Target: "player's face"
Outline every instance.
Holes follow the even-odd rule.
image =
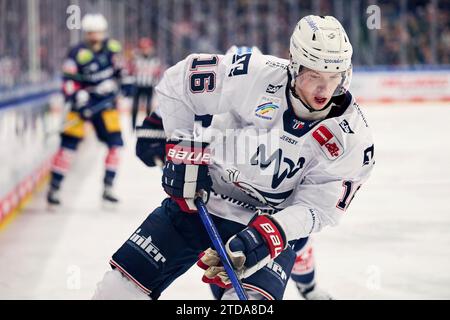
[[[88,43],[92,46],[98,46],[105,38],[105,33],[103,32],[88,32],[85,34],[85,38]]]
[[[153,55],[154,51],[154,48],[150,46],[146,47],[141,48],[142,55],[143,54],[148,56]]]
[[[316,110],[323,109],[331,99],[337,87],[341,84],[342,78],[341,73],[319,72],[305,68],[297,77],[295,83],[295,89],[298,96],[311,107]]]

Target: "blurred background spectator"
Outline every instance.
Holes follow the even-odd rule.
[[[450,0],[402,0],[396,1],[370,0],[229,0],[225,1],[167,0],[27,0],[0,0],[0,90],[19,84],[49,80],[58,77],[62,60],[69,45],[80,40],[80,30],[69,30],[65,24],[69,16],[66,9],[71,5],[79,5],[81,16],[88,12],[102,12],[108,19],[112,36],[124,44],[126,58],[131,59],[133,50],[141,37],[148,37],[154,40],[158,56],[164,65],[172,65],[192,52],[224,52],[232,45],[256,45],[265,53],[287,58],[290,33],[300,17],[310,14],[334,15],[342,22],[348,33],[355,50],[354,66],[397,66],[401,68],[422,65],[436,66],[450,63]],[[370,15],[366,9],[371,5],[379,5],[381,16],[381,29],[369,29],[366,22]]]

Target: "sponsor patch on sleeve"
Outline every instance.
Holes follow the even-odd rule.
[[[279,98],[263,96],[259,104],[255,109],[255,116],[266,120],[271,120],[276,116],[277,112],[280,107],[280,103],[281,101]]]
[[[324,125],[320,125],[312,134],[313,138],[318,142],[320,146],[322,151],[329,160],[335,160],[343,154],[343,148],[341,144],[338,140],[328,128]]]

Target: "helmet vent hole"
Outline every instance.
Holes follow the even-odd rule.
[[[313,49],[318,50],[316,51],[321,51],[321,49],[313,47]]]
[[[312,41],[316,41],[316,36],[314,32],[312,39]]]
[[[329,67],[327,66],[323,67],[326,69]]]

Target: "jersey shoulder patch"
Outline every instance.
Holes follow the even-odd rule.
[[[356,109],[352,103],[342,115],[337,117],[326,119],[319,123],[312,131],[312,143],[319,147],[326,159],[334,162],[340,169],[333,169],[350,174],[350,172],[371,168],[374,162],[374,143],[371,131],[361,116],[361,112]],[[344,161],[345,165],[340,162]]]
[[[90,62],[94,59],[94,55],[92,51],[86,48],[80,48],[77,53],[75,58],[77,63],[81,65],[84,65]]]
[[[260,51],[244,50],[239,50],[236,52],[229,52],[225,55],[225,59],[228,63],[227,77],[232,77],[249,74],[255,75],[259,74],[261,70],[273,69],[269,71],[272,71],[275,69],[286,71],[288,66],[288,60],[283,59],[273,56],[267,55],[263,55]]]
[[[371,130],[365,117],[358,104],[353,99],[351,103],[347,108],[344,113],[338,116],[327,120],[327,122],[331,122],[336,129],[336,134],[343,138],[339,140],[347,140],[351,143],[354,143],[366,137],[371,135]]]
[[[252,63],[252,69],[254,69],[254,62],[256,58],[254,53],[250,51],[245,51],[241,52],[227,53],[231,56],[226,58],[230,59],[230,64],[227,70],[227,77],[232,78],[230,77],[235,77],[245,75],[247,75],[249,72],[250,63]]]
[[[344,154],[344,147],[335,134],[329,129],[327,125],[323,124],[319,124],[317,128],[312,131],[312,138],[316,141],[325,157],[331,160],[335,160],[340,157]]]
[[[113,53],[118,53],[122,51],[122,47],[119,41],[118,41],[114,39],[109,39],[107,42],[107,46],[108,50],[112,52]]]

